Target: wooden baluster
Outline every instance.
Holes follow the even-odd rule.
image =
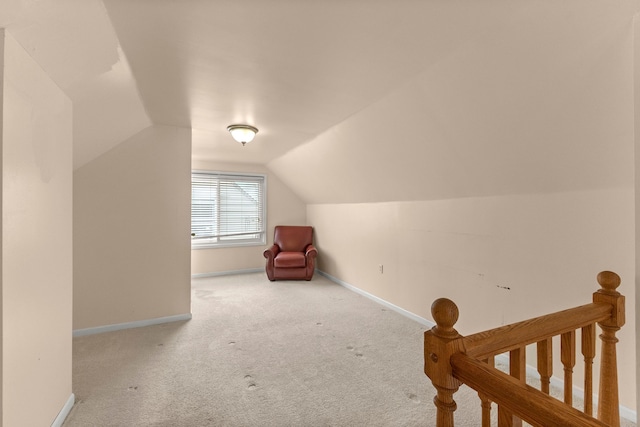
[[[509,373],[512,377],[516,378],[522,382],[526,382],[526,352],[524,347],[509,351]],[[507,409],[499,405],[498,408],[498,427],[522,427],[522,420],[514,415]]]
[[[511,376],[518,379],[523,383],[526,383],[526,347],[521,347],[510,352],[510,363],[509,368]],[[515,427],[522,427],[522,420],[514,415],[512,425]]]
[[[491,427],[491,409],[492,403],[483,393],[478,393],[479,397],[481,401],[482,415],[482,420],[481,427]]]
[[[509,370],[511,376],[518,379],[522,382],[526,382],[526,351],[525,347],[521,347],[510,352],[510,363]]]
[[[537,343],[537,369],[540,376],[541,386],[541,391],[547,394],[550,392],[550,379],[553,373],[553,365],[552,342],[552,338],[548,338]]]
[[[479,392],[478,394],[481,401],[482,415],[482,427],[491,427],[491,417],[492,401],[484,394]],[[492,356],[483,361],[492,367],[495,367],[495,357]]]
[[[620,277],[613,272],[605,271],[598,274],[597,280],[602,288],[593,294],[593,302],[610,304],[612,308],[610,319],[598,323],[603,332],[600,336],[602,342],[598,410],[598,420],[612,426],[620,426],[617,367],[616,344],[618,340],[614,334],[625,324],[625,298],[615,290],[620,284]]]
[[[511,411],[508,410],[501,405],[498,405],[498,427],[512,427],[513,425],[514,417]]]
[[[561,361],[564,366],[564,402],[569,405],[572,405],[573,401],[573,371],[576,361],[576,335],[574,330],[566,333],[561,334]]]
[[[453,396],[462,382],[453,377],[451,365],[449,361],[452,354],[465,351],[462,341],[462,337],[453,327],[457,321],[459,313],[457,306],[450,299],[442,298],[437,300],[432,303],[431,312],[436,324],[431,330],[424,332],[424,347],[425,373],[431,380],[437,391],[434,402],[437,409],[436,418],[436,427],[454,427],[454,413],[456,406]]]
[[[593,362],[596,350],[595,323],[582,328],[581,342],[582,346],[582,352],[584,359],[585,368],[584,389],[584,412],[588,415],[593,416]]]

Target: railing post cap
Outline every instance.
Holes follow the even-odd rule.
[[[457,332],[453,327],[457,321],[459,316],[459,310],[455,303],[449,299],[445,298],[439,298],[432,303],[431,312],[436,325],[434,331],[437,335],[444,336],[458,336]]]
[[[614,292],[619,286],[621,282],[619,275],[613,272],[609,271],[601,271],[597,276],[597,280],[599,284],[605,291]]]

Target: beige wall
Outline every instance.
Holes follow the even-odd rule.
[[[635,266],[634,147],[634,47],[632,19],[627,11],[592,1],[587,7],[534,5],[500,29],[484,34],[416,73],[415,77],[366,108],[268,164],[269,168],[308,203],[307,222],[315,227],[319,269],[429,320],[432,300],[447,295],[461,306],[460,330],[465,334],[587,301],[597,286],[595,276],[602,269],[616,270],[623,278],[623,291],[627,296],[628,319],[620,343],[621,400],[626,407],[636,410]],[[305,174],[323,179],[299,180]]]
[[[636,289],[640,289],[640,183],[640,117],[638,113],[640,110],[640,16],[634,17],[634,109],[635,113],[634,117],[635,157],[635,236],[636,243],[635,248],[635,261],[636,265],[635,276]],[[636,292],[636,301],[627,300],[627,304],[635,304],[636,308],[640,307],[640,292]],[[636,380],[638,407],[640,407],[640,381]],[[640,357],[636,357],[636,375],[640,377]],[[636,316],[635,321],[636,330],[640,330],[640,316]],[[640,355],[640,340],[636,340],[636,355]],[[628,318],[628,322],[632,322],[634,318]]]
[[[272,244],[274,227],[279,224],[296,225],[306,225],[306,204],[297,196],[275,175],[271,173],[263,166],[252,164],[233,164],[194,160],[192,166],[194,170],[213,170],[231,172],[237,172],[258,173],[267,175],[267,241],[268,245]],[[264,268],[265,260],[262,254],[266,246],[246,246],[248,247],[203,249],[192,250],[191,263],[191,275],[202,275],[251,269]]]
[[[191,144],[190,129],[155,126],[148,128],[74,172],[74,330],[186,314],[190,313],[190,148]]]
[[[49,426],[72,396],[71,382],[72,344],[71,338],[72,312],[72,108],[69,100],[22,47],[7,33],[4,42],[4,86],[2,128],[2,414],[2,426]]]
[[[592,293],[599,288],[595,277],[600,270],[614,270],[622,276],[623,284],[620,291],[628,297],[628,323],[619,335],[619,367],[621,374],[621,400],[623,405],[635,410],[635,336],[634,235],[634,198],[632,189],[618,189],[546,194],[457,199],[438,201],[373,203],[308,205],[308,222],[315,227],[319,269],[352,285],[427,319],[432,319],[429,306],[438,297],[448,297],[457,303],[461,313],[457,328],[463,335],[590,302]],[[383,274],[377,268],[384,264]]]

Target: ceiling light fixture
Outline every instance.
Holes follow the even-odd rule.
[[[234,139],[238,142],[242,143],[243,146],[254,139],[255,135],[258,131],[257,128],[249,125],[241,124],[235,124],[227,127],[227,129],[231,134]]]

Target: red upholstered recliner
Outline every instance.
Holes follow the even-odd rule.
[[[310,226],[276,226],[274,233],[274,244],[269,248],[264,251],[263,255],[267,259],[266,268],[266,273],[270,281],[279,280],[311,280],[314,273],[317,250],[313,245],[313,228]]]

